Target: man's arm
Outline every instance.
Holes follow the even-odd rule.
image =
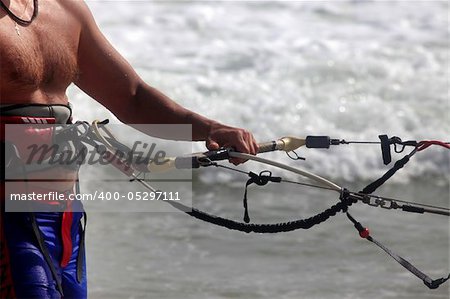
[[[80,74],[76,85],[92,97],[107,107],[122,121],[129,124],[192,124],[192,137],[194,141],[206,141],[208,149],[216,149],[220,146],[233,147],[239,151],[255,154],[257,150],[257,145],[252,135],[245,130],[224,125],[195,113],[181,106],[154,88],[143,82],[130,65],[112,46],[100,31],[85,3],[77,1],[76,14],[81,23],[81,30],[78,53],[78,62]],[[169,138],[172,136],[158,136],[157,132],[145,132],[151,135],[163,138]]]

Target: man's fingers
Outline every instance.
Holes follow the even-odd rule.
[[[212,128],[208,139],[206,141],[206,145],[209,150],[216,150],[222,147],[228,148],[232,148],[236,151],[248,154],[256,155],[258,151],[258,146],[255,139],[251,133],[244,129],[235,128],[221,125],[222,126]],[[247,159],[232,158],[228,160],[233,164],[237,165],[245,162]]]
[[[243,163],[247,161],[247,160],[235,158],[230,158],[232,159],[228,159],[230,160],[228,161],[236,166]]]
[[[253,155],[256,155],[258,152],[258,145],[256,141],[251,133],[247,131],[245,131],[246,135],[246,137],[245,139],[247,143],[249,146],[249,153]]]
[[[206,142],[206,146],[208,149],[209,150],[218,150],[220,147],[218,143],[210,139],[209,138]]]
[[[248,153],[253,155],[257,154],[258,148],[258,146],[253,136],[249,131],[243,130],[239,137],[240,141],[240,149],[237,150],[244,153]]]

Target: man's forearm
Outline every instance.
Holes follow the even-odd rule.
[[[126,102],[122,103],[123,108],[118,111],[114,111],[121,121],[130,124],[188,124],[192,125],[192,141],[202,141],[207,139],[213,126],[218,125],[218,123],[185,108],[175,102],[156,89],[142,83],[137,87],[134,95]],[[187,137],[181,135],[176,132],[160,132],[149,131],[151,127],[145,133],[159,138],[183,140]]]

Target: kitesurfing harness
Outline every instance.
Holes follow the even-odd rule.
[[[16,104],[12,105],[0,105],[2,146],[5,151],[5,168],[2,174],[2,185],[12,182],[21,181],[23,185],[21,192],[47,193],[52,190],[29,185],[28,175],[34,172],[45,171],[52,167],[62,167],[58,165],[49,165],[45,163],[34,163],[29,161],[25,162],[26,156],[26,148],[25,144],[35,144],[42,145],[55,143],[57,124],[71,124],[72,118],[72,111],[70,105]],[[61,233],[63,249],[59,267],[66,267],[71,260],[73,245],[71,235],[71,226],[74,218],[70,199],[56,203],[62,206],[57,209],[62,210]],[[41,252],[51,272],[53,278],[56,283],[58,292],[64,297],[62,282],[52,261],[52,257],[45,243],[44,237],[36,220],[35,213],[30,208],[29,217],[37,246]],[[83,212],[84,225],[81,226],[77,262],[76,279],[79,283],[83,277],[85,229],[87,222],[87,215]],[[75,137],[72,141],[66,141],[62,144],[61,149],[71,148],[76,151],[83,148]],[[16,125],[21,124],[16,132],[9,134],[5,131],[5,127],[12,124]],[[79,185],[77,181],[73,190],[67,190],[64,194],[79,193]],[[67,166],[74,171],[78,171],[77,166]],[[20,179],[15,179],[15,173]]]

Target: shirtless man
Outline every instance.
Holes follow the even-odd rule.
[[[1,0],[0,20],[0,99],[2,107],[17,104],[67,105],[69,100],[66,95],[66,88],[73,83],[110,110],[124,123],[151,124],[192,124],[192,141],[205,141],[208,149],[216,149],[222,146],[234,147],[239,151],[253,154],[257,153],[257,145],[252,135],[245,130],[224,125],[183,108],[157,90],[146,84],[118,52],[112,47],[99,30],[86,4],[81,0]],[[71,257],[78,257],[78,246],[73,246],[68,259],[65,263],[60,262],[64,244],[57,240],[54,248],[47,248],[53,265],[49,265],[38,246],[30,227],[26,232],[18,231],[17,221],[29,221],[29,218],[18,216],[14,213],[2,213],[2,227],[0,275],[1,297],[6,298],[13,296],[29,298],[83,298],[87,296],[85,274],[81,279],[76,277],[76,261],[72,262]],[[77,232],[80,218],[72,215],[69,230]],[[64,177],[68,179],[74,178],[77,174],[65,172]],[[34,219],[34,223],[48,222],[48,219]],[[74,245],[80,237],[72,235]],[[13,236],[26,236],[19,240]],[[242,163],[240,159],[233,163]],[[53,227],[58,236],[57,228]],[[49,215],[39,215],[44,218]],[[62,222],[57,217],[56,222]],[[58,217],[62,217],[63,212]]]

